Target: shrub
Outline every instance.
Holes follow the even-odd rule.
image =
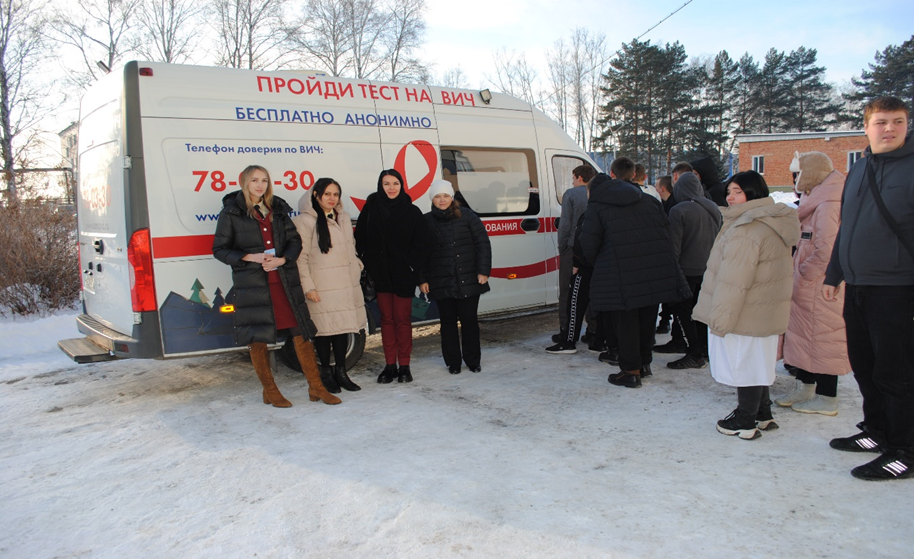
[[[71,212],[59,211],[54,204],[43,204],[38,201],[26,201],[11,207],[0,208],[0,315],[5,316],[9,314],[46,316],[59,309],[72,308],[77,302],[81,286],[79,275],[76,222],[76,217]]]

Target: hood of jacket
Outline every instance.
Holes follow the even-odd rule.
[[[782,203],[775,203],[771,197],[767,197],[720,209],[726,225],[727,221],[732,223],[731,227],[739,227],[748,225],[754,222],[763,223],[772,229],[782,240],[786,246],[793,247],[798,243],[800,236],[800,227],[797,210]]]
[[[798,209],[798,215],[801,220],[810,214],[821,204],[827,202],[840,202],[843,193],[845,178],[843,174],[837,171],[831,171],[820,183],[815,185],[810,192],[801,198]]]
[[[705,199],[704,190],[698,176],[691,172],[684,172],[679,178],[673,186],[673,197],[677,203],[701,198]]]
[[[720,182],[717,168],[713,161],[710,157],[706,157],[690,162],[690,164],[700,177],[700,181],[704,186],[709,187]]]
[[[617,206],[628,206],[636,204],[641,198],[643,194],[641,189],[631,183],[617,179],[614,179],[604,173],[598,173],[590,183],[590,188],[589,201]]]

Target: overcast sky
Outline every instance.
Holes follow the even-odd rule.
[[[827,81],[839,84],[860,73],[874,58],[874,54],[891,44],[900,44],[914,35],[914,0],[882,0],[878,2],[855,0],[768,0],[764,1],[722,0],[694,0],[681,10],[642,38],[656,44],[677,41],[683,44],[688,56],[713,55],[725,48],[735,60],[748,51],[758,62],[771,47],[788,52],[801,46],[818,49],[818,64],[827,68]],[[594,33],[604,33],[612,52],[638,36],[686,2],[679,0],[428,0],[426,60],[435,61],[438,74],[458,64],[467,76],[471,87],[484,84],[486,75],[493,76],[492,53],[502,47],[527,54],[527,60],[541,66],[540,77],[545,78],[545,52],[559,38],[569,36],[574,28],[583,27]]]

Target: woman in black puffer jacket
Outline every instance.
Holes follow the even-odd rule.
[[[354,233],[357,252],[375,285],[380,316],[382,343],[386,364],[378,379],[379,384],[391,383],[395,376],[399,382],[412,382],[410,363],[412,344],[412,301],[418,281],[418,270],[427,257],[427,227],[421,212],[413,203],[402,175],[393,168],[381,172],[378,181],[377,192],[369,195],[359,215]]]
[[[291,407],[291,403],[281,395],[273,378],[267,352],[267,343],[275,343],[280,330],[292,336],[299,361],[309,384],[309,396],[312,401],[321,400],[328,404],[340,404],[340,399],[326,391],[321,382],[311,339],[316,333],[303,294],[296,261],[302,250],[301,239],[290,217],[291,207],[282,199],[272,195],[272,182],[266,168],[250,165],[242,171],[239,180],[243,190],[226,194],[217,223],[212,254],[219,260],[231,266],[234,289],[234,335],[236,344],[248,344],[255,371],[263,386],[263,402],[278,407]]]
[[[440,321],[442,354],[451,374],[460,374],[462,359],[472,372],[481,372],[480,334],[477,316],[480,295],[489,291],[488,278],[491,271],[492,254],[490,242],[484,226],[478,216],[468,208],[462,208],[454,198],[454,191],[449,181],[439,180],[430,184],[429,193],[434,208],[425,215],[431,234],[431,251],[427,266],[423,269],[420,290],[438,303]],[[462,352],[457,326],[458,318],[461,324]]]

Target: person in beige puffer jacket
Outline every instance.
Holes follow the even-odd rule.
[[[347,376],[345,364],[349,333],[358,333],[364,326],[366,317],[360,279],[362,264],[356,255],[351,217],[343,209],[341,202],[341,186],[331,178],[319,178],[312,188],[310,194],[303,196],[299,203],[300,214],[292,220],[302,238],[303,249],[297,263],[309,311],[318,331],[314,343],[321,366],[321,377],[326,388],[333,393],[340,393],[340,387],[353,392],[361,389]],[[331,345],[336,365],[330,366]]]
[[[691,318],[709,325],[709,353],[712,376],[720,383],[737,387],[739,406],[728,417],[718,422],[717,428],[721,433],[751,440],[760,436],[759,429],[775,429],[770,410],[769,388],[774,380],[778,338],[787,328],[792,287],[792,267],[791,250],[801,235],[796,209],[768,198],[768,187],[761,175],[753,170],[735,174],[727,183],[727,200],[730,206],[722,209],[723,224],[712,249],[699,298]]]
[[[796,367],[797,389],[775,400],[777,404],[800,412],[821,414],[831,416],[837,415],[837,376],[850,372],[845,325],[843,316],[844,298],[843,292],[834,300],[826,300],[822,292],[826,271],[840,223],[841,198],[844,187],[844,176],[833,168],[832,160],[822,152],[796,153],[790,168],[796,175],[796,191],[803,193],[798,212],[801,223],[801,237],[794,258],[794,285],[789,323],[784,342],[784,361]]]

